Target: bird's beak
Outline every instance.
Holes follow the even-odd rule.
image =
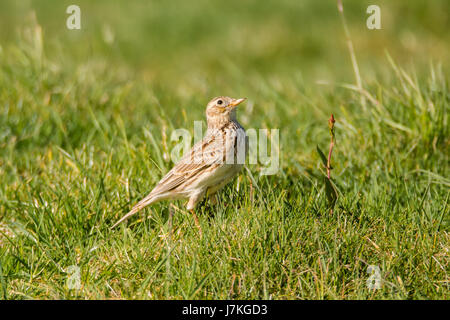
[[[231,104],[230,102],[230,106],[234,108],[241,103],[246,100],[246,98],[242,98],[240,99],[232,99]]]

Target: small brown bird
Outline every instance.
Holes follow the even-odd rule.
[[[198,228],[199,224],[194,211],[195,205],[207,195],[214,204],[216,193],[222,188],[234,177],[238,174],[245,162],[248,146],[245,130],[236,119],[236,107],[246,99],[235,99],[228,97],[220,96],[211,100],[206,107],[207,131],[203,140],[198,143],[165,175],[151,192],[133,207],[131,211],[114,224],[113,228],[150,204],[163,200],[188,199],[187,209],[191,211]]]

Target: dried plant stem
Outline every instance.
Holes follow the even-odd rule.
[[[331,138],[329,150],[327,162],[327,178],[330,179],[331,179],[331,158],[332,152],[334,145],[334,140],[335,139]]]
[[[331,177],[331,158],[333,149],[335,142],[335,136],[334,127],[335,121],[334,116],[332,113],[328,122],[329,127],[330,131],[330,142],[329,151],[327,159],[327,177],[329,181],[330,186],[332,186]],[[330,210],[330,214],[334,213],[333,212],[334,205],[333,203]]]
[[[330,131],[330,143],[328,156],[327,161],[327,178],[330,179],[331,179],[331,157],[335,141],[334,125],[336,121],[335,122],[334,116],[332,113],[328,122]]]

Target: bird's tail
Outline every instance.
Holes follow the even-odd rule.
[[[156,200],[154,196],[153,195],[149,195],[143,199],[136,204],[132,209],[130,212],[129,212],[113,225],[111,228],[112,229],[114,228],[121,223],[147,206],[151,204]]]

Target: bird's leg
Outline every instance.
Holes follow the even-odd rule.
[[[172,207],[169,206],[169,221],[168,219],[169,229],[170,236],[172,239],[173,233],[173,211]]]
[[[187,205],[187,209],[192,213],[196,225],[199,230],[200,236],[202,236],[202,230],[197,216],[195,213],[194,209],[196,204],[203,198],[204,194],[204,192],[200,193],[198,193],[190,197],[188,202]]]
[[[194,209],[191,209],[190,211],[194,218],[194,222],[195,222],[197,228],[198,228],[200,235],[201,237],[202,235],[202,229],[197,216]]]
[[[209,196],[209,200],[211,205],[216,205],[218,201],[217,196],[217,194],[210,194]]]

